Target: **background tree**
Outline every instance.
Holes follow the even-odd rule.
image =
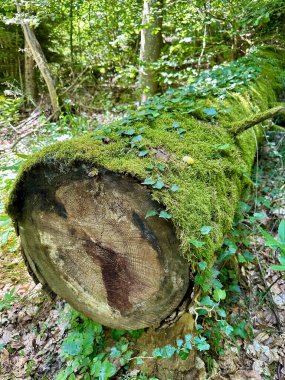
[[[159,59],[162,47],[162,36],[163,4],[163,0],[144,0],[143,11],[141,37],[140,59],[141,61],[139,82],[142,93],[141,100],[142,102],[146,101],[148,96],[152,96],[157,92],[158,88],[157,70],[155,70],[155,64]]]

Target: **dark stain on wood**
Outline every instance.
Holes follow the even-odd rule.
[[[161,253],[161,250],[156,237],[152,230],[148,228],[148,227],[142,218],[135,212],[133,212],[132,216],[132,220],[134,224],[141,232],[143,237],[145,237],[150,243],[153,248],[159,253]]]
[[[107,295],[108,304],[112,307],[120,311],[123,316],[127,311],[131,309],[133,305],[129,302],[129,293],[130,289],[137,285],[137,282],[128,266],[128,259],[121,255],[120,253],[116,252],[110,248],[104,247],[98,242],[94,242],[89,239],[84,239],[83,242],[84,247],[88,255],[94,260],[99,261],[101,267],[103,280]]]

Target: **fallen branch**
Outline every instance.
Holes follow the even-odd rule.
[[[264,112],[259,113],[247,119],[243,120],[240,122],[232,124],[230,128],[230,132],[233,136],[237,136],[256,125],[264,121],[272,118],[278,114],[282,113],[280,112],[285,112],[285,107],[283,106],[279,106],[270,109]]]

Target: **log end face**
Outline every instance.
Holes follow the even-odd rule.
[[[103,324],[114,328],[135,329],[150,326],[158,323],[170,314],[180,303],[188,289],[189,273],[189,265],[179,253],[179,246],[172,223],[157,217],[144,219],[148,210],[158,208],[158,204],[152,201],[150,192],[144,188],[134,179],[104,171],[98,173],[85,165],[65,169],[64,173],[46,166],[39,168],[26,179],[24,203],[22,217],[19,221],[20,234],[24,251],[35,269],[54,292],[69,302],[72,306],[91,318]]]

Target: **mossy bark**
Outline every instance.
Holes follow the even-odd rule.
[[[247,125],[248,120],[255,120],[254,116],[268,110],[278,101],[278,94],[281,89],[281,79],[285,58],[284,50],[264,49],[254,55],[261,69],[261,74],[239,93],[231,93],[223,100],[213,97],[206,99],[198,99],[197,103],[202,107],[215,107],[218,113],[214,121],[202,120],[203,113],[197,113],[198,119],[189,115],[182,115],[179,109],[163,112],[151,121],[145,118],[140,121],[135,121],[129,126],[131,120],[116,122],[89,135],[54,145],[44,149],[35,155],[24,164],[9,198],[7,209],[24,240],[27,232],[27,220],[29,224],[29,240],[33,235],[33,225],[35,237],[39,233],[39,242],[46,245],[35,219],[48,220],[52,215],[41,219],[37,211],[42,207],[37,201],[40,196],[43,201],[46,189],[37,188],[37,174],[52,170],[58,178],[63,177],[73,168],[85,166],[88,176],[97,176],[99,172],[116,173],[122,181],[126,178],[134,180],[140,188],[146,188],[155,203],[154,207],[150,204],[143,212],[154,209],[157,213],[148,219],[140,218],[145,226],[150,220],[153,225],[160,222],[159,213],[166,210],[172,221],[165,221],[174,232],[181,248],[174,253],[185,259],[191,269],[190,278],[193,278],[198,262],[205,261],[211,266],[215,261],[215,252],[221,246],[224,236],[231,227],[237,206],[244,190],[250,183],[250,173],[257,147],[257,142],[263,133],[263,126],[259,124],[236,136],[233,132],[237,125]],[[45,258],[55,256],[57,261],[56,242],[51,251],[41,254],[43,258],[42,265],[37,265],[40,275],[45,278]],[[60,190],[56,195],[53,211],[50,207],[49,212],[59,214],[67,208],[60,208]],[[80,292],[70,285],[68,300],[81,298]],[[160,335],[152,329],[148,336],[155,344],[159,343]],[[213,227],[208,235],[202,235],[200,230],[204,225]],[[40,249],[28,254],[34,258],[30,261],[32,265],[40,254]],[[29,198],[29,185],[32,178],[35,184],[32,188],[33,198]],[[124,317],[119,309],[113,308],[110,313]],[[158,370],[151,364],[148,369],[151,374]],[[159,235],[155,228],[148,226],[155,236]],[[56,269],[65,276],[70,275],[61,268]],[[103,267],[99,262],[98,271],[103,274]],[[160,379],[169,378],[166,370]],[[192,378],[183,374],[175,378]],[[54,283],[49,279],[48,284],[53,288]],[[80,240],[89,240],[81,234]],[[68,187],[70,182],[60,182]],[[127,253],[120,251],[124,258]],[[177,321],[173,328],[179,326]]]

